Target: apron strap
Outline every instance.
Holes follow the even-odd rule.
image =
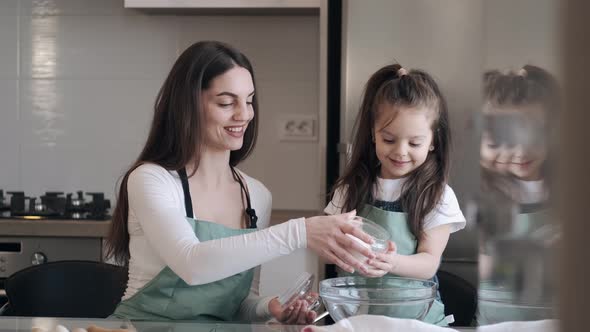
[[[246,200],[247,206],[245,211],[249,218],[250,223],[249,224],[249,228],[257,228],[257,222],[258,218],[255,211],[251,206],[251,202],[249,193],[242,181],[241,177],[234,168],[233,166],[230,166],[234,179],[239,182],[240,187],[246,198]]]
[[[257,222],[258,218],[255,211],[252,207],[249,193],[244,184],[241,177],[232,166],[231,169],[234,179],[238,182],[240,186],[242,191],[246,197],[247,206],[245,211],[249,218],[249,228],[257,228]],[[186,168],[182,167],[178,172],[181,182],[183,190],[186,216],[190,218],[194,218],[192,206],[192,201],[189,188],[188,181],[188,177],[186,172]]]
[[[533,213],[548,209],[548,204],[545,202],[542,202],[538,203],[531,203],[521,204],[519,205],[520,211],[520,213]]]
[[[186,170],[183,166],[178,172],[181,182],[183,190],[185,207],[186,215],[189,218],[194,219],[192,204],[192,200],[190,194]]]

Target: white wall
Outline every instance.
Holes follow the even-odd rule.
[[[111,200],[115,195],[115,183],[137,156],[147,136],[155,96],[167,73],[178,54],[193,42],[204,39],[216,39],[229,42],[242,50],[253,62],[257,76],[261,113],[259,143],[252,157],[242,167],[246,172],[262,181],[273,192],[274,208],[311,210],[320,208],[319,142],[278,142],[278,116],[286,114],[309,114],[317,117],[319,101],[319,16],[181,16],[149,15],[140,11],[123,9],[123,0],[55,0],[47,1],[25,0],[1,0],[0,8],[0,190],[24,190],[28,195],[37,196],[46,191],[103,191]]]
[[[18,160],[20,148],[18,144],[14,144],[18,139],[19,131],[16,125],[19,117],[18,104],[18,33],[17,35],[18,27],[17,5],[15,1],[1,1],[0,6],[0,46],[0,105],[1,109],[0,114],[0,159],[1,179],[0,183],[5,184],[5,189],[10,188],[17,189],[20,183],[19,164]]]

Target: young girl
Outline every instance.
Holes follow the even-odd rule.
[[[356,209],[359,215],[378,223],[389,231],[392,239],[388,252],[377,255],[376,259],[368,260],[369,272],[361,274],[370,277],[379,277],[389,274],[408,278],[429,279],[434,278],[450,234],[463,228],[466,222],[453,191],[447,184],[449,165],[450,133],[446,102],[437,85],[430,75],[420,70],[407,71],[398,64],[383,67],[373,74],[366,85],[363,99],[356,123],[351,158],[343,175],[336,183],[332,200],[324,210],[328,215]],[[446,326],[443,303],[436,299],[424,321]]]

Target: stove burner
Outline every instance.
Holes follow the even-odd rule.
[[[47,192],[38,198],[26,196],[24,192],[6,192],[11,195],[9,203],[7,203],[4,195],[4,191],[0,189],[0,218],[7,219],[24,219],[28,220],[51,219],[103,220],[109,220],[108,210],[110,209],[110,201],[104,198],[104,193],[85,193],[82,191],[77,191],[76,196],[69,192],[65,197],[63,192]],[[85,195],[92,197],[87,202]]]

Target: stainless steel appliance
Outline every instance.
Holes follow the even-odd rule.
[[[4,287],[4,280],[14,273],[25,268],[35,265],[64,260],[79,260],[102,261],[102,234],[90,237],[87,233],[83,236],[68,234],[61,235],[53,233],[49,236],[34,225],[48,227],[46,223],[52,221],[70,223],[66,227],[94,221],[105,222],[110,219],[109,213],[110,201],[104,198],[104,193],[86,193],[79,191],[74,194],[65,195],[60,192],[48,192],[38,198],[26,196],[24,192],[8,192],[11,198],[5,197],[4,191],[0,189],[0,304],[5,296]],[[24,224],[31,230],[30,234],[8,232],[6,227],[11,227],[15,224]],[[88,201],[85,196],[92,197]]]
[[[42,264],[50,261],[71,260],[87,260],[100,261],[102,246],[100,238],[76,238],[54,237],[0,237],[0,283],[13,273],[30,266]]]
[[[71,260],[79,260],[102,261],[102,238],[97,238],[43,237],[0,237],[0,306],[6,301],[4,287],[4,280],[14,273],[30,266],[37,265],[52,261]],[[2,222],[0,219],[0,228]]]

